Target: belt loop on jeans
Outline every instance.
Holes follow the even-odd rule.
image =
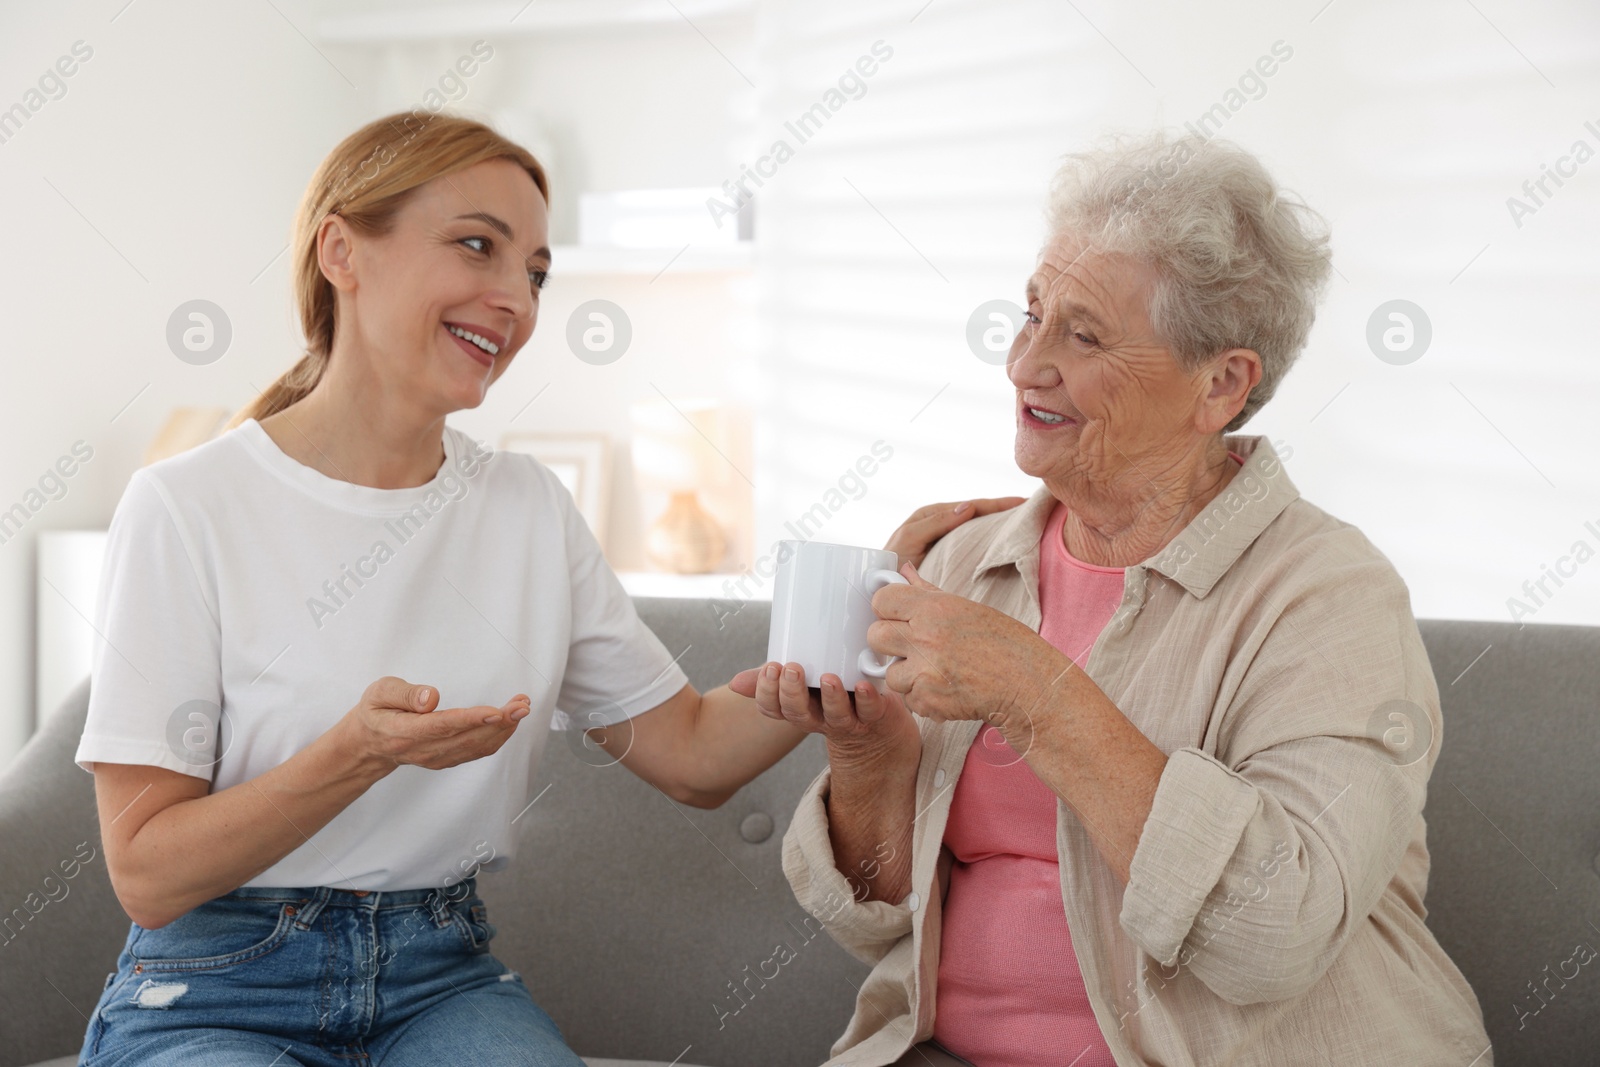
[[[466,877],[455,882],[448,884],[437,891],[443,894],[448,901],[459,904],[464,902],[476,895],[476,877]]]
[[[311,891],[311,898],[305,903],[292,906],[296,907],[295,919],[295,926],[302,930],[308,929],[326,905],[333,891],[328,887],[318,887]]]
[[[448,898],[444,891],[436,888],[429,893],[425,902],[435,926],[441,928],[451,924],[451,915]]]

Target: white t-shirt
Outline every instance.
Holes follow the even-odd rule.
[[[112,518],[99,594],[89,709],[76,760],[152,765],[208,779],[213,793],[256,777],[303,749],[355,705],[368,685],[386,674],[439,689],[439,708],[502,704],[518,692],[530,695],[532,711],[495,755],[439,771],[404,765],[371,787],[318,833],[247,885],[392,890],[451,885],[476,868],[502,869],[516,853],[516,820],[531,801],[530,784],[550,728],[618,722],[660,705],[688,683],[673,657],[639,617],[563,484],[530,455],[491,451],[451,426],[443,431],[444,462],[432,481],[416,488],[378,489],[331,478],[285,455],[254,419],[210,442],[135,472]]]

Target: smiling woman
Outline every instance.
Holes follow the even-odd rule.
[[[534,156],[478,125],[450,116],[402,115],[376,121],[346,139],[322,164],[300,205],[295,228],[296,289],[307,350],[302,360],[232,421],[229,429],[249,419],[266,420],[311,394],[333,357],[338,294],[347,294],[345,312],[371,324],[364,337],[342,337],[352,348],[359,340],[428,364],[417,371],[449,374],[465,407],[475,407],[537,325],[537,293],[546,282],[551,259],[547,238],[548,180]],[[491,277],[505,288],[495,309],[460,307]],[[471,363],[434,366],[421,353],[440,347],[466,355]],[[362,370],[355,357],[336,361],[339,374]],[[435,314],[418,317],[417,308],[436,304]],[[484,208],[505,203],[500,216]],[[436,173],[447,159],[450,173]],[[427,304],[415,303],[425,288]]]
[[[76,761],[95,774],[108,872],[133,926],[84,1039],[84,1065],[147,1063],[515,1062],[576,1067],[581,1063],[519,978],[490,953],[493,927],[470,875],[517,859],[516,827],[556,710],[606,707],[588,734],[604,747],[615,732],[633,740],[618,761],[677,802],[714,807],[798,744],[802,731],[765,718],[726,686],[701,695],[638,615],[559,478],[531,456],[506,453],[468,469],[482,446],[444,421],[450,413],[477,407],[533,333],[549,261],[545,172],[533,157],[486,126],[459,117],[396,115],[373,122],[338,144],[314,176],[298,211],[293,264],[306,353],[212,442],[138,470],[113,516],[108,542],[88,718]],[[228,709],[230,743],[195,734],[182,712],[198,698]],[[182,972],[159,1005],[142,997],[155,972]],[[462,867],[462,841],[480,843]],[[334,1008],[317,990],[341,989]]]

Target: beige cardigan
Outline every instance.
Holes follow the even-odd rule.
[[[1123,600],[1091,649],[1085,672],[1168,758],[1124,886],[1103,859],[1072,810],[1059,801],[1057,840],[1063,901],[1079,965],[1098,1022],[1120,1067],[1282,1067],[1293,1064],[1491,1067],[1492,1056],[1475,994],[1424,925],[1428,859],[1422,810],[1443,731],[1437,686],[1400,576],[1361,532],[1301,499],[1270,441],[1240,434],[1225,441],[1247,461],[1220,495],[1155,557],[1126,569]],[[832,854],[826,816],[827,770],[806,791],[784,840],[783,866],[798,900],[852,954],[873,967],[828,1064],[872,1067],[891,1063],[933,1031],[942,897],[952,859],[941,844],[953,794],[979,723],[918,720],[924,745],[917,782],[911,893],[900,903],[856,901]],[[968,521],[934,546],[922,574],[941,588],[996,608],[1038,630],[1039,541],[1055,499],[1043,487],[1021,508]],[[1062,1049],[1063,1064],[1081,1050]]]

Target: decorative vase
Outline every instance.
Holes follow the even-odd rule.
[[[646,541],[646,555],[655,566],[674,573],[694,574],[711,572],[722,561],[726,548],[726,536],[715,518],[702,507],[693,490],[672,492],[667,508],[648,530]]]

